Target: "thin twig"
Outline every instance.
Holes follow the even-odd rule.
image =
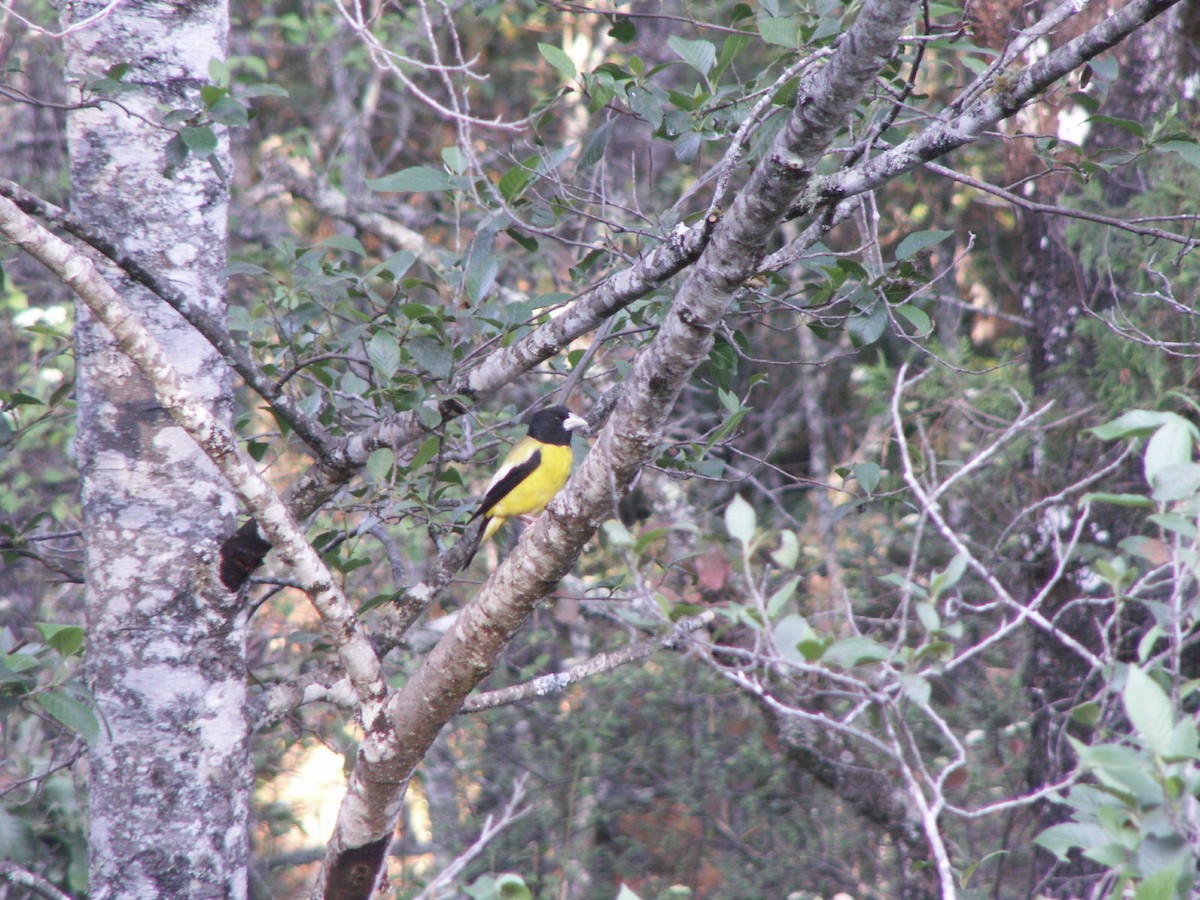
[[[716,612],[709,610],[697,615],[680,620],[669,634],[630,645],[619,650],[600,654],[564,672],[537,677],[529,681],[469,697],[463,705],[461,712],[473,713],[519,702],[535,697],[543,697],[559,694],[569,686],[594,676],[647,657],[661,650],[678,648],[690,633],[705,627],[715,620]]]

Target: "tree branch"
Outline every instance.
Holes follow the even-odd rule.
[[[610,277],[581,294],[560,313],[512,345],[493,352],[481,364],[453,379],[446,392],[451,398],[429,403],[445,423],[465,413],[465,408],[458,396],[478,400],[491,395],[511,381],[548,359],[634,301],[656,289],[697,259],[713,233],[718,217],[712,216],[690,227],[680,226],[664,241],[629,268]],[[360,470],[375,449],[403,447],[430,433],[415,410],[384,419],[357,434],[337,442],[299,480],[285,497],[294,518],[303,520],[323,506]],[[233,560],[231,575],[241,571],[244,580],[261,562],[270,547],[257,534],[252,520],[228,539],[222,551]],[[237,584],[225,581],[230,588]]]
[[[677,649],[691,633],[706,627],[715,620],[716,614],[710,610],[679,621],[667,635],[641,641],[618,650],[599,654],[586,661],[563,672],[541,676],[522,683],[468,697],[460,711],[464,713],[475,713],[521,702],[531,698],[557,695],[570,686],[600,674],[648,657],[662,650]]]
[[[1039,61],[1014,75],[999,79],[964,110],[948,120],[931,126],[917,135],[876,156],[854,169],[841,171],[816,183],[793,214],[800,215],[822,204],[876,189],[897,176],[977,139],[989,128],[1012,115],[1057,81],[1126,37],[1176,4],[1180,0],[1134,0],[1097,25],[1043,57]]]
[[[431,900],[443,896],[442,889],[449,886],[452,881],[459,876],[469,863],[485,849],[489,843],[506,828],[527,814],[533,808],[521,806],[524,799],[528,773],[524,773],[515,781],[508,801],[497,819],[491,815],[487,817],[475,842],[465,850],[433,879],[416,898],[416,900]]]
[[[637,357],[627,389],[592,450],[564,490],[530,529],[404,686],[389,700],[387,712],[396,729],[390,736],[373,727],[367,729],[314,895],[368,898],[378,876],[355,877],[372,862],[377,874],[410,776],[444,725],[456,712],[536,606],[568,572],[595,527],[607,517],[657,445],[666,420],[682,388],[711,348],[715,328],[731,305],[743,281],[756,271],[769,238],[864,92],[891,55],[902,30],[920,5],[914,0],[868,0],[825,67],[810,74],[801,85],[793,111],[725,218],[720,221],[651,344]]]
[[[133,311],[98,272],[92,261],[26,215],[10,199],[0,196],[0,234],[46,266],[70,288],[111,333],[121,349],[139,368],[160,402],[220,470],[247,505],[320,614],[357,695],[363,722],[371,723],[383,706],[388,691],[379,662],[359,619],[315,550],[310,545],[282,502],[242,452],[230,431],[188,390],[161,347]]]
[[[233,340],[224,324],[201,307],[191,302],[185,294],[163,281],[134,258],[125,254],[105,236],[70,213],[34,195],[9,180],[0,178],[0,195],[9,198],[25,213],[40,218],[51,227],[60,229],[86,244],[116,265],[132,281],[143,286],[174,309],[224,357],[230,366],[250,387],[272,406],[273,412],[318,454],[330,452],[332,445],[331,438],[315,420],[303,413],[286,393],[264,375],[246,350]]]
[[[1200,245],[1200,237],[1191,237],[1164,229],[1142,225],[1119,218],[1058,205],[1042,203],[942,165],[928,162],[923,166],[935,174],[999,198],[1012,205],[1028,211],[1042,214],[1073,218],[1107,226],[1155,240],[1164,240],[1182,245],[1180,252],[1186,253]],[[1200,220],[1200,216],[1184,217],[1193,222]]]
[[[0,880],[8,882],[26,890],[32,895],[49,900],[72,900],[68,895],[60,891],[44,878],[11,862],[0,861]]]

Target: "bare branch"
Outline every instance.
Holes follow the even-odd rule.
[[[111,14],[111,13],[126,0],[110,0],[105,6],[93,14],[73,23],[67,28],[59,30],[52,30],[44,28],[16,11],[13,5],[9,3],[0,3],[0,7],[34,32],[55,39],[60,39],[79,31],[90,27]]]
[[[662,650],[678,649],[690,633],[706,627],[716,619],[715,611],[708,611],[680,620],[668,635],[641,641],[618,650],[600,654],[564,672],[537,677],[529,681],[469,697],[460,710],[465,713],[479,712],[536,698],[557,695],[573,684],[650,656]]]
[[[900,451],[905,481],[920,506],[922,514],[932,520],[947,543],[967,560],[968,564],[1006,604],[1016,611],[1017,619],[1005,626],[1005,632],[1015,628],[1020,621],[1027,619],[1070,649],[1099,671],[1103,664],[1094,654],[1069,634],[1056,627],[1041,614],[1037,607],[1064,572],[1070,553],[1061,553],[1057,573],[1029,603],[1020,603],[995,574],[981,562],[944,518],[936,499],[946,488],[943,484],[932,493],[924,487],[915,472],[903,423],[900,401],[907,383],[907,363],[901,367],[893,394],[891,407],[894,433]],[[1069,546],[1079,539],[1086,520],[1086,509],[1076,522],[1075,532]],[[992,453],[981,454],[972,468],[976,468]],[[960,470],[951,480],[958,480],[964,470]],[[1043,408],[1033,415],[1040,415],[1047,407]]]
[[[29,891],[31,895],[43,898],[47,900],[71,900],[70,896],[56,889],[48,880],[37,874],[21,867],[12,862],[0,861],[0,880],[8,882]]]
[[[1200,245],[1200,237],[1189,237],[1179,233],[1137,224],[1130,220],[1103,215],[1073,208],[1037,202],[1019,194],[939,164],[928,162],[923,167],[935,174],[1000,198],[1013,205],[1031,212],[1078,219],[1092,222],[1153,239],[1168,241],[1182,245],[1181,252],[1185,253]],[[1187,216],[1182,219],[1194,223],[1200,220],[1200,216]]]
[[[525,773],[515,781],[508,801],[498,818],[491,815],[487,817],[475,842],[462,853],[424,888],[415,900],[433,900],[446,895],[442,893],[483,850],[506,828],[530,812],[533,807],[522,807],[529,775]]]

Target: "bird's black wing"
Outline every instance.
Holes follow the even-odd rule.
[[[529,457],[509,470],[489,488],[478,509],[469,521],[473,521],[481,516],[485,515],[499,502],[541,465],[541,450],[535,450]]]

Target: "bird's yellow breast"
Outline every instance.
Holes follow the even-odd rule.
[[[540,465],[491,508],[486,515],[500,519],[540,513],[553,497],[565,484],[570,474],[573,460],[571,447],[543,444],[537,447],[541,455]]]

